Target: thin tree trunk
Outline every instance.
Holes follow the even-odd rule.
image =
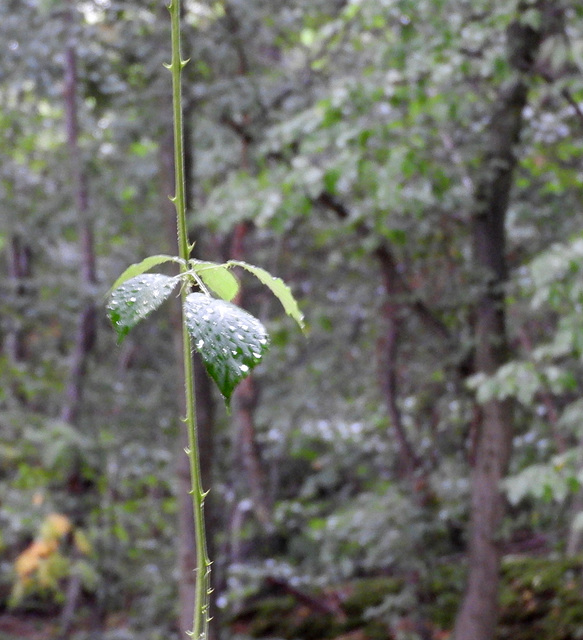
[[[422,461],[415,451],[410,442],[403,423],[400,408],[398,404],[398,386],[397,363],[399,337],[402,320],[400,316],[404,304],[402,298],[404,293],[393,256],[383,246],[375,251],[381,268],[381,273],[386,295],[386,301],[383,308],[386,325],[385,333],[381,342],[381,352],[382,356],[380,378],[385,397],[389,418],[399,444],[400,454],[403,470],[408,479],[412,481],[415,473],[422,465]]]
[[[28,359],[27,330],[24,320],[26,307],[30,302],[31,294],[30,285],[26,283],[32,277],[32,251],[26,240],[18,233],[14,233],[9,240],[7,261],[8,273],[10,284],[10,292],[13,300],[14,312],[12,320],[3,337],[1,349],[14,364],[23,363]],[[31,402],[20,378],[15,376],[10,384],[11,394],[11,400],[16,406],[24,408]]]
[[[571,519],[571,526],[567,542],[566,554],[570,557],[574,557],[581,553],[583,546],[583,532],[580,525],[580,519],[583,513],[583,492],[580,488],[575,495],[572,502],[571,509],[572,516]],[[583,470],[583,437],[579,438],[579,446],[578,467],[579,473]]]
[[[21,312],[19,300],[25,301],[27,293],[27,287],[25,283],[32,275],[32,258],[30,246],[26,242],[19,234],[14,234],[10,239],[8,247],[8,274],[12,285],[11,290],[16,302],[17,313]],[[3,346],[8,356],[16,363],[25,361],[27,356],[25,331],[20,320],[15,320],[14,326],[9,329],[5,338]],[[15,394],[22,405],[26,404],[26,398],[15,382],[14,389]]]
[[[256,381],[252,375],[241,381],[234,393],[234,420],[237,431],[237,467],[240,463],[250,491],[253,507],[253,511],[260,525],[268,532],[272,531],[271,511],[269,502],[265,490],[267,479],[259,448],[257,441],[254,415],[258,401],[259,391]],[[244,260],[244,241],[251,227],[249,223],[241,223],[235,228],[230,253],[232,258],[236,260]],[[242,286],[235,300],[236,304],[243,306],[245,301],[245,292]],[[246,152],[245,146],[243,152],[243,163]]]
[[[400,316],[403,310],[408,307],[413,311],[428,331],[445,343],[451,343],[452,337],[448,329],[431,311],[422,301],[415,299],[410,287],[398,269],[395,258],[389,246],[382,244],[374,251],[374,256],[378,261],[386,297],[384,308],[384,315],[386,323],[386,330],[381,342],[381,366],[380,379],[387,406],[387,411],[399,445],[405,475],[411,480],[414,490],[422,492],[424,498],[429,497],[427,484],[423,479],[425,474],[417,472],[423,468],[423,460],[418,456],[410,442],[403,423],[398,401],[398,387],[397,364],[399,336],[402,322]],[[347,219],[349,212],[343,203],[327,192],[322,192],[314,203],[334,212],[341,219]],[[361,237],[369,237],[372,232],[364,223],[356,228]]]
[[[67,141],[69,152],[73,191],[79,231],[81,290],[85,298],[79,315],[68,380],[65,391],[65,400],[61,413],[61,419],[67,422],[74,423],[77,419],[82,398],[86,369],[89,355],[95,345],[97,310],[92,298],[92,290],[97,283],[92,222],[90,218],[86,175],[78,142],[77,67],[76,45],[72,36],[65,53],[65,116]],[[67,14],[67,21],[69,29],[74,32],[73,3]]]
[[[250,491],[254,513],[261,526],[268,532],[272,530],[271,509],[266,493],[266,475],[256,437],[255,412],[259,395],[259,390],[256,381],[252,375],[240,382],[234,393],[234,420],[237,431],[237,454]],[[241,36],[241,26],[236,11],[230,2],[225,2],[225,27],[238,60],[237,75],[243,78],[249,74],[249,62],[247,58],[244,41]],[[249,223],[243,222],[236,226],[232,239],[229,258],[237,260],[244,260],[244,242],[253,226]],[[238,132],[241,145],[240,150],[240,164],[243,171],[249,171],[249,147],[252,142],[251,136],[241,135],[249,120],[248,114],[243,114],[242,128]],[[234,303],[244,307],[245,292],[242,286]],[[229,120],[223,119],[225,123]]]
[[[65,19],[70,38],[65,51],[64,90],[65,124],[70,163],[70,172],[78,226],[80,262],[80,291],[83,299],[77,322],[77,326],[63,403],[60,416],[63,421],[74,424],[78,421],[83,395],[88,361],[95,344],[97,327],[97,310],[93,298],[93,291],[97,283],[92,221],[90,217],[86,174],[79,145],[78,105],[77,94],[78,87],[76,42],[74,13],[76,4],[71,0]],[[77,574],[70,577],[66,593],[66,599],[61,616],[61,635],[64,640],[71,635],[76,612],[81,594],[81,578]],[[84,487],[81,481],[81,469],[74,469],[69,480],[69,487]],[[77,519],[82,516],[79,512]]]
[[[472,214],[472,232],[475,270],[483,281],[482,292],[477,304],[475,326],[475,371],[492,374],[507,361],[508,349],[505,316],[504,288],[507,277],[505,249],[505,222],[516,162],[515,151],[523,125],[522,113],[527,101],[527,86],[523,72],[527,71],[526,64],[532,65],[541,39],[529,26],[527,30],[517,21],[508,29],[510,62],[517,71],[514,78],[501,88],[487,129],[486,148],[481,170],[476,181]],[[505,502],[500,490],[500,482],[506,473],[511,452],[512,430],[512,407],[510,402],[491,399],[482,408],[472,481],[468,584],[456,621],[454,633],[455,640],[493,640],[497,622],[500,555],[500,528],[505,510]],[[520,50],[520,58],[511,57]]]

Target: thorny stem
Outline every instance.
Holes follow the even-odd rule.
[[[194,375],[191,342],[184,315],[184,305],[188,287],[181,287],[184,376],[185,385],[186,415],[185,419],[188,435],[188,448],[186,452],[189,457],[192,487],[191,491],[194,515],[196,554],[196,566],[195,595],[192,631],[186,633],[197,640],[208,640],[210,581],[211,563],[207,553],[204,514],[204,499],[206,494],[203,490],[202,484],[196,422],[196,413],[194,391]],[[183,127],[181,89],[181,76],[183,67],[188,63],[181,56],[180,15],[180,0],[172,0],[168,6],[171,18],[172,61],[168,67],[172,74],[175,174],[175,194],[171,199],[176,208],[179,254],[183,262],[180,270],[186,273],[190,250],[187,233],[185,188],[185,175],[183,145]]]

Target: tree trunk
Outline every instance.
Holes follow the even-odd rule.
[[[70,163],[71,180],[77,220],[79,239],[80,269],[80,297],[82,298],[64,398],[60,416],[63,421],[74,425],[78,421],[86,378],[87,365],[96,341],[97,323],[97,311],[93,296],[97,282],[92,220],[90,216],[86,173],[78,141],[79,136],[77,91],[78,87],[76,41],[74,12],[75,7],[72,0],[65,14],[65,18],[70,36],[65,53],[64,86],[65,125]],[[61,635],[64,640],[70,636],[81,593],[81,576],[72,574],[67,588],[65,604],[61,614]],[[70,473],[68,481],[70,492],[75,492],[83,485],[80,461]],[[77,524],[84,518],[84,500],[77,497],[76,503],[79,507],[73,517]],[[83,489],[84,496],[87,490]]]
[[[11,292],[16,301],[25,300],[27,293],[27,286],[25,282],[32,277],[32,254],[29,244],[16,232],[10,239],[8,247],[8,273],[11,283]],[[26,361],[27,353],[25,332],[20,321],[15,321],[14,326],[8,331],[4,341],[4,348],[14,363]],[[22,404],[26,403],[24,395],[20,394],[15,384],[15,392]],[[16,305],[20,312],[20,304]]]
[[[542,37],[529,27],[525,29],[517,20],[508,30],[510,63],[517,71],[514,78],[500,90],[487,130],[486,149],[480,173],[477,177],[472,214],[472,233],[475,268],[483,284],[476,310],[475,333],[475,370],[490,375],[506,362],[508,349],[505,321],[504,287],[507,277],[505,250],[505,223],[516,160],[513,149],[519,140],[522,126],[522,112],[527,100],[526,64],[532,65]],[[468,585],[456,621],[454,633],[455,640],[493,640],[497,622],[500,551],[500,527],[505,511],[504,499],[500,491],[500,482],[506,473],[511,451],[512,431],[512,408],[510,402],[492,399],[482,407],[472,482]]]
[[[259,395],[259,390],[256,381],[252,375],[240,382],[234,393],[233,412],[236,429],[236,466],[241,465],[241,470],[246,478],[253,506],[253,513],[262,527],[268,532],[272,531],[271,508],[265,492],[266,476],[256,436],[255,413]],[[235,6],[229,2],[224,2],[225,18],[224,23],[226,34],[238,60],[237,75],[242,78],[248,75],[250,70],[244,40],[241,35],[241,25]],[[242,115],[242,128],[227,117],[223,119],[223,123],[233,127],[240,139],[240,166],[243,171],[250,171],[249,150],[253,138],[245,133],[245,128],[249,121],[248,113]],[[247,222],[242,222],[235,227],[231,243],[229,259],[244,260],[244,242],[253,226]],[[234,302],[240,306],[244,306],[245,292],[242,286]]]
[[[386,247],[380,246],[375,252],[380,264],[382,278],[386,295],[386,301],[383,308],[383,313],[386,324],[384,336],[380,342],[381,364],[380,378],[387,405],[388,415],[400,449],[400,460],[403,474],[412,482],[416,471],[422,467],[423,462],[417,454],[409,440],[403,421],[398,401],[398,386],[397,363],[399,338],[402,321],[401,315],[404,304],[403,298],[405,294],[393,256]]]
[[[236,426],[236,458],[235,467],[240,467],[247,482],[253,506],[253,512],[259,523],[267,533],[272,532],[271,509],[265,490],[266,484],[266,475],[256,435],[255,418],[255,412],[259,396],[259,391],[255,378],[251,375],[240,382],[234,392],[233,412],[234,422]],[[237,225],[234,231],[230,251],[230,258],[237,260],[244,260],[244,242],[252,225],[244,222]],[[242,286],[234,301],[238,306],[244,306],[245,300],[245,291]],[[247,154],[244,147],[243,154]],[[235,562],[241,558],[234,558]]]
[[[80,290],[85,298],[79,315],[68,381],[65,391],[65,400],[61,413],[61,419],[71,423],[76,422],[81,401],[88,357],[94,346],[96,337],[97,313],[92,290],[97,283],[92,222],[89,213],[87,181],[78,141],[77,70],[76,46],[73,34],[65,52],[65,115],[67,142],[69,153],[73,190],[79,233],[80,265],[81,283]],[[66,15],[68,27],[74,33],[73,3]]]

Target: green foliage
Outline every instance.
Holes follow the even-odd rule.
[[[576,593],[580,587],[578,573],[579,558],[564,559],[556,558],[511,558],[503,564],[503,592],[501,597],[502,613],[497,639],[502,640],[513,638],[528,640],[543,637],[553,640],[565,640],[579,636],[583,627],[583,609]]]
[[[503,562],[502,573],[501,621],[495,636],[496,640],[515,638],[522,640],[535,640],[542,637],[558,640],[567,640],[578,636],[583,622],[583,608],[577,594],[581,582],[578,573],[580,559],[536,558],[513,556]],[[341,614],[325,616],[326,624],[323,628],[318,622],[319,613],[302,611],[292,597],[257,597],[232,621],[235,627],[245,626],[249,637],[314,638],[313,631],[323,638],[341,637],[350,630],[370,639],[386,637],[388,627],[379,623],[371,613],[382,603],[399,597],[407,588],[403,580],[394,578],[358,579],[341,585],[335,594],[340,604],[341,611],[349,618],[342,620]],[[429,605],[426,610],[426,629],[441,630],[451,628],[460,595],[461,567],[451,564],[442,564],[435,570],[430,583],[419,585]],[[389,628],[399,629],[415,628],[406,614],[398,618]],[[322,598],[323,593],[316,593],[315,598]]]
[[[203,282],[205,286],[209,288],[219,297],[227,301],[231,301],[237,294],[239,290],[239,284],[237,280],[228,270],[226,265],[219,265],[215,263],[190,260],[190,263],[195,273]]]
[[[224,301],[214,299],[200,293],[190,293],[185,300],[185,321],[195,349],[201,354],[208,372],[217,385],[228,404],[234,389],[240,380],[247,376],[260,361],[264,352],[268,346],[267,332],[259,320],[234,305]]]
[[[108,305],[108,311],[110,319],[117,333],[119,343],[126,336],[130,329],[156,309],[168,298],[178,283],[178,278],[166,276],[161,274],[146,274],[129,279],[112,291]]]
[[[155,255],[147,258],[138,263],[131,265],[120,275],[112,286],[110,293],[119,288],[129,280],[134,278],[149,271],[154,267],[169,262],[174,262],[181,263],[180,259],[175,257],[163,255]]]
[[[254,275],[278,298],[287,314],[294,319],[301,328],[305,328],[304,323],[303,315],[300,310],[297,302],[293,296],[289,287],[279,278],[274,277],[265,270],[261,268],[241,261],[232,260],[227,263],[230,266],[238,266],[248,271]]]
[[[280,300],[286,312],[303,328],[303,317],[289,287],[279,278],[275,278],[263,269],[240,261],[230,261],[224,265],[204,261],[190,260],[191,271],[173,277],[160,274],[150,274],[144,273],[156,265],[171,261],[180,263],[181,259],[168,256],[153,256],[129,267],[118,279],[109,297],[108,313],[120,342],[136,324],[158,308],[171,294],[180,281],[184,287],[198,281],[201,286],[207,286],[224,300],[213,299],[208,293],[191,293],[184,300],[185,321],[192,339],[194,348],[201,354],[208,372],[219,388],[228,405],[234,388],[259,362],[268,345],[268,336],[261,322],[246,312],[227,302],[237,294],[239,286],[235,277],[229,272],[228,268],[241,267],[252,273]]]
[[[218,262],[156,255],[166,235],[161,215],[162,142],[169,130],[166,24],[157,2],[80,3],[74,29],[79,59],[79,127],[96,239],[99,291],[79,290],[79,237],[73,214],[62,113],[62,55],[67,33],[58,3],[8,1],[0,5],[0,34],[4,43],[0,128],[6,143],[0,178],[2,264],[10,264],[15,240],[26,238],[33,271],[24,278],[2,273],[0,391],[3,597],[15,557],[32,539],[47,512],[75,514],[87,520],[100,557],[98,588],[109,616],[127,603],[125,615],[107,621],[129,637],[172,638],[175,603],[175,388],[169,320],[138,322],[179,291],[217,302],[234,300],[240,288],[233,271],[245,266],[222,260],[236,224],[251,223],[244,252],[281,275],[307,300],[301,306],[310,319],[310,342],[303,343],[252,279],[245,281],[245,306],[261,319],[271,336],[269,374],[255,368],[258,391],[255,427],[276,534],[265,534],[249,506],[249,488],[223,413],[216,413],[216,453],[217,539],[222,561],[215,564],[227,610],[262,577],[285,567],[287,579],[311,586],[377,570],[411,572],[434,577],[436,587],[375,600],[371,623],[385,622],[434,598],[433,619],[442,630],[452,628],[462,577],[441,578],[442,559],[462,552],[467,515],[467,487],[476,415],[473,398],[516,398],[515,455],[506,488],[515,504],[504,535],[524,526],[547,537],[550,547],[562,548],[580,475],[575,451],[581,436],[581,371],[580,120],[564,97],[564,89],[581,102],[581,8],[567,7],[565,34],[550,40],[536,66],[565,69],[556,83],[533,80],[507,226],[510,269],[507,296],[513,362],[489,378],[473,378],[468,389],[462,380],[471,359],[473,308],[483,276],[472,271],[467,217],[495,87],[510,77],[504,49],[505,30],[514,17],[514,3],[494,2],[364,0],[343,5],[327,0],[258,1],[184,5],[184,45],[193,63],[185,67],[186,145],[195,149],[187,225],[197,236],[197,250]],[[57,422],[79,308],[87,297],[97,300],[130,262],[136,262],[117,282],[128,304],[119,308],[120,349],[99,321],[98,344],[82,414],[73,432]],[[404,475],[400,450],[386,412],[386,391],[382,386],[386,301],[375,250],[389,246],[407,290],[388,301],[400,304],[395,394],[407,437],[423,462],[433,499],[427,505]],[[277,281],[252,266],[298,324],[302,316]],[[416,313],[421,303],[449,330],[450,340],[434,335]],[[515,601],[515,616],[531,610],[527,583]],[[159,285],[122,289],[141,276]],[[147,273],[157,266],[182,272],[178,276]],[[518,639],[519,625],[503,632]],[[525,17],[536,25],[537,11]]]
[[[511,397],[515,398],[525,406],[531,406],[536,395],[542,391],[549,391],[554,394],[559,394],[576,389],[577,381],[571,373],[553,365],[528,362],[512,362],[503,366],[493,375],[477,374],[468,381],[468,388],[477,390],[477,398],[479,402],[484,403],[494,398],[501,399]]]
[[[198,640],[206,640],[210,618],[210,580],[211,562],[208,556],[203,506],[207,491],[203,491],[195,406],[194,373],[191,355],[191,346],[201,353],[208,372],[219,388],[228,407],[234,388],[260,360],[268,344],[266,331],[259,320],[225,301],[211,298],[203,282],[224,298],[231,299],[237,294],[238,284],[224,266],[190,260],[192,272],[188,271],[187,263],[192,248],[188,240],[186,213],[184,135],[182,105],[182,71],[188,61],[183,59],[181,49],[181,0],[171,0],[167,7],[170,13],[172,59],[165,66],[172,74],[175,192],[170,199],[175,204],[179,257],[173,258],[166,256],[154,256],[126,269],[116,282],[108,304],[109,316],[121,341],[133,326],[160,306],[169,296],[177,283],[181,281],[182,320],[185,328],[182,333],[186,415],[185,419],[189,446],[185,451],[189,457],[196,557],[196,571],[192,629],[185,632]],[[302,319],[297,304],[281,280],[277,280],[264,271],[246,264],[239,263],[259,277],[281,299],[286,309],[302,325]],[[173,260],[181,265],[181,274],[175,277],[144,273],[152,267]],[[195,283],[202,287],[205,293],[186,293],[186,288]]]
[[[516,398],[528,411],[544,397],[555,406],[560,407],[554,420],[553,428],[558,430],[562,439],[572,445],[579,441],[581,430],[580,407],[578,401],[570,402],[571,395],[577,390],[581,374],[579,360],[582,327],[580,319],[581,287],[580,282],[582,247],[581,238],[577,235],[567,243],[555,244],[539,254],[521,273],[522,294],[533,311],[546,323],[545,314],[558,314],[558,320],[552,332],[545,331],[539,344],[533,346],[528,355],[528,360],[510,362],[491,376],[473,376],[469,382],[470,387],[477,390],[478,401],[485,402],[492,398]],[[517,504],[526,498],[562,504],[567,498],[580,490],[581,482],[580,459],[576,448],[569,448],[559,454],[529,462],[504,482],[504,487],[511,502]]]
[[[577,492],[582,485],[583,475],[579,467],[579,454],[577,450],[572,450],[567,453],[555,456],[547,464],[533,464],[528,466],[519,473],[506,479],[504,483],[504,488],[511,503],[516,505],[525,498],[531,498],[548,501],[553,500],[562,503],[572,494]]]

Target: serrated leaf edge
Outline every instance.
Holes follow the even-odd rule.
[[[224,265],[230,268],[237,266],[244,269],[253,275],[272,292],[282,305],[287,315],[289,316],[297,323],[304,333],[307,331],[303,315],[293,294],[290,287],[280,278],[274,276],[264,269],[242,261],[234,260],[230,260]],[[285,302],[280,294],[276,291],[272,285],[272,281],[284,289],[290,298],[289,302]]]
[[[265,334],[266,342],[260,346],[261,356],[255,362],[243,363],[247,370],[245,373],[241,368],[242,373],[229,394],[224,393],[216,379],[212,374],[209,368],[210,365],[205,356],[205,349],[201,349],[194,341],[196,337],[188,325],[187,326],[188,331],[191,341],[191,347],[201,355],[206,370],[215,383],[224,399],[227,410],[230,410],[230,402],[233,394],[239,383],[250,375],[255,366],[259,364],[262,358],[269,346],[269,336],[265,328],[259,319],[254,316],[244,309],[228,301],[215,298],[211,296],[206,296],[211,300],[230,305],[242,314],[248,316],[260,324]],[[184,304],[188,304],[188,300],[191,296],[206,295],[200,293],[191,293]]]
[[[172,294],[172,292],[181,279],[182,274],[174,276],[167,276],[163,274],[146,274],[143,272],[126,280],[116,287],[112,289],[108,297],[111,301],[111,296],[119,289],[125,285],[133,279],[138,278],[144,275],[148,275],[161,276],[168,279],[168,281],[174,281],[174,285],[169,291],[167,295],[158,300],[156,306],[153,306],[145,315],[141,316],[130,326],[125,326],[121,332],[118,328],[117,324],[112,314],[111,302],[108,302],[107,309],[107,314],[111,323],[112,324],[117,335],[117,341],[119,345],[127,335],[131,329],[159,308]]]

